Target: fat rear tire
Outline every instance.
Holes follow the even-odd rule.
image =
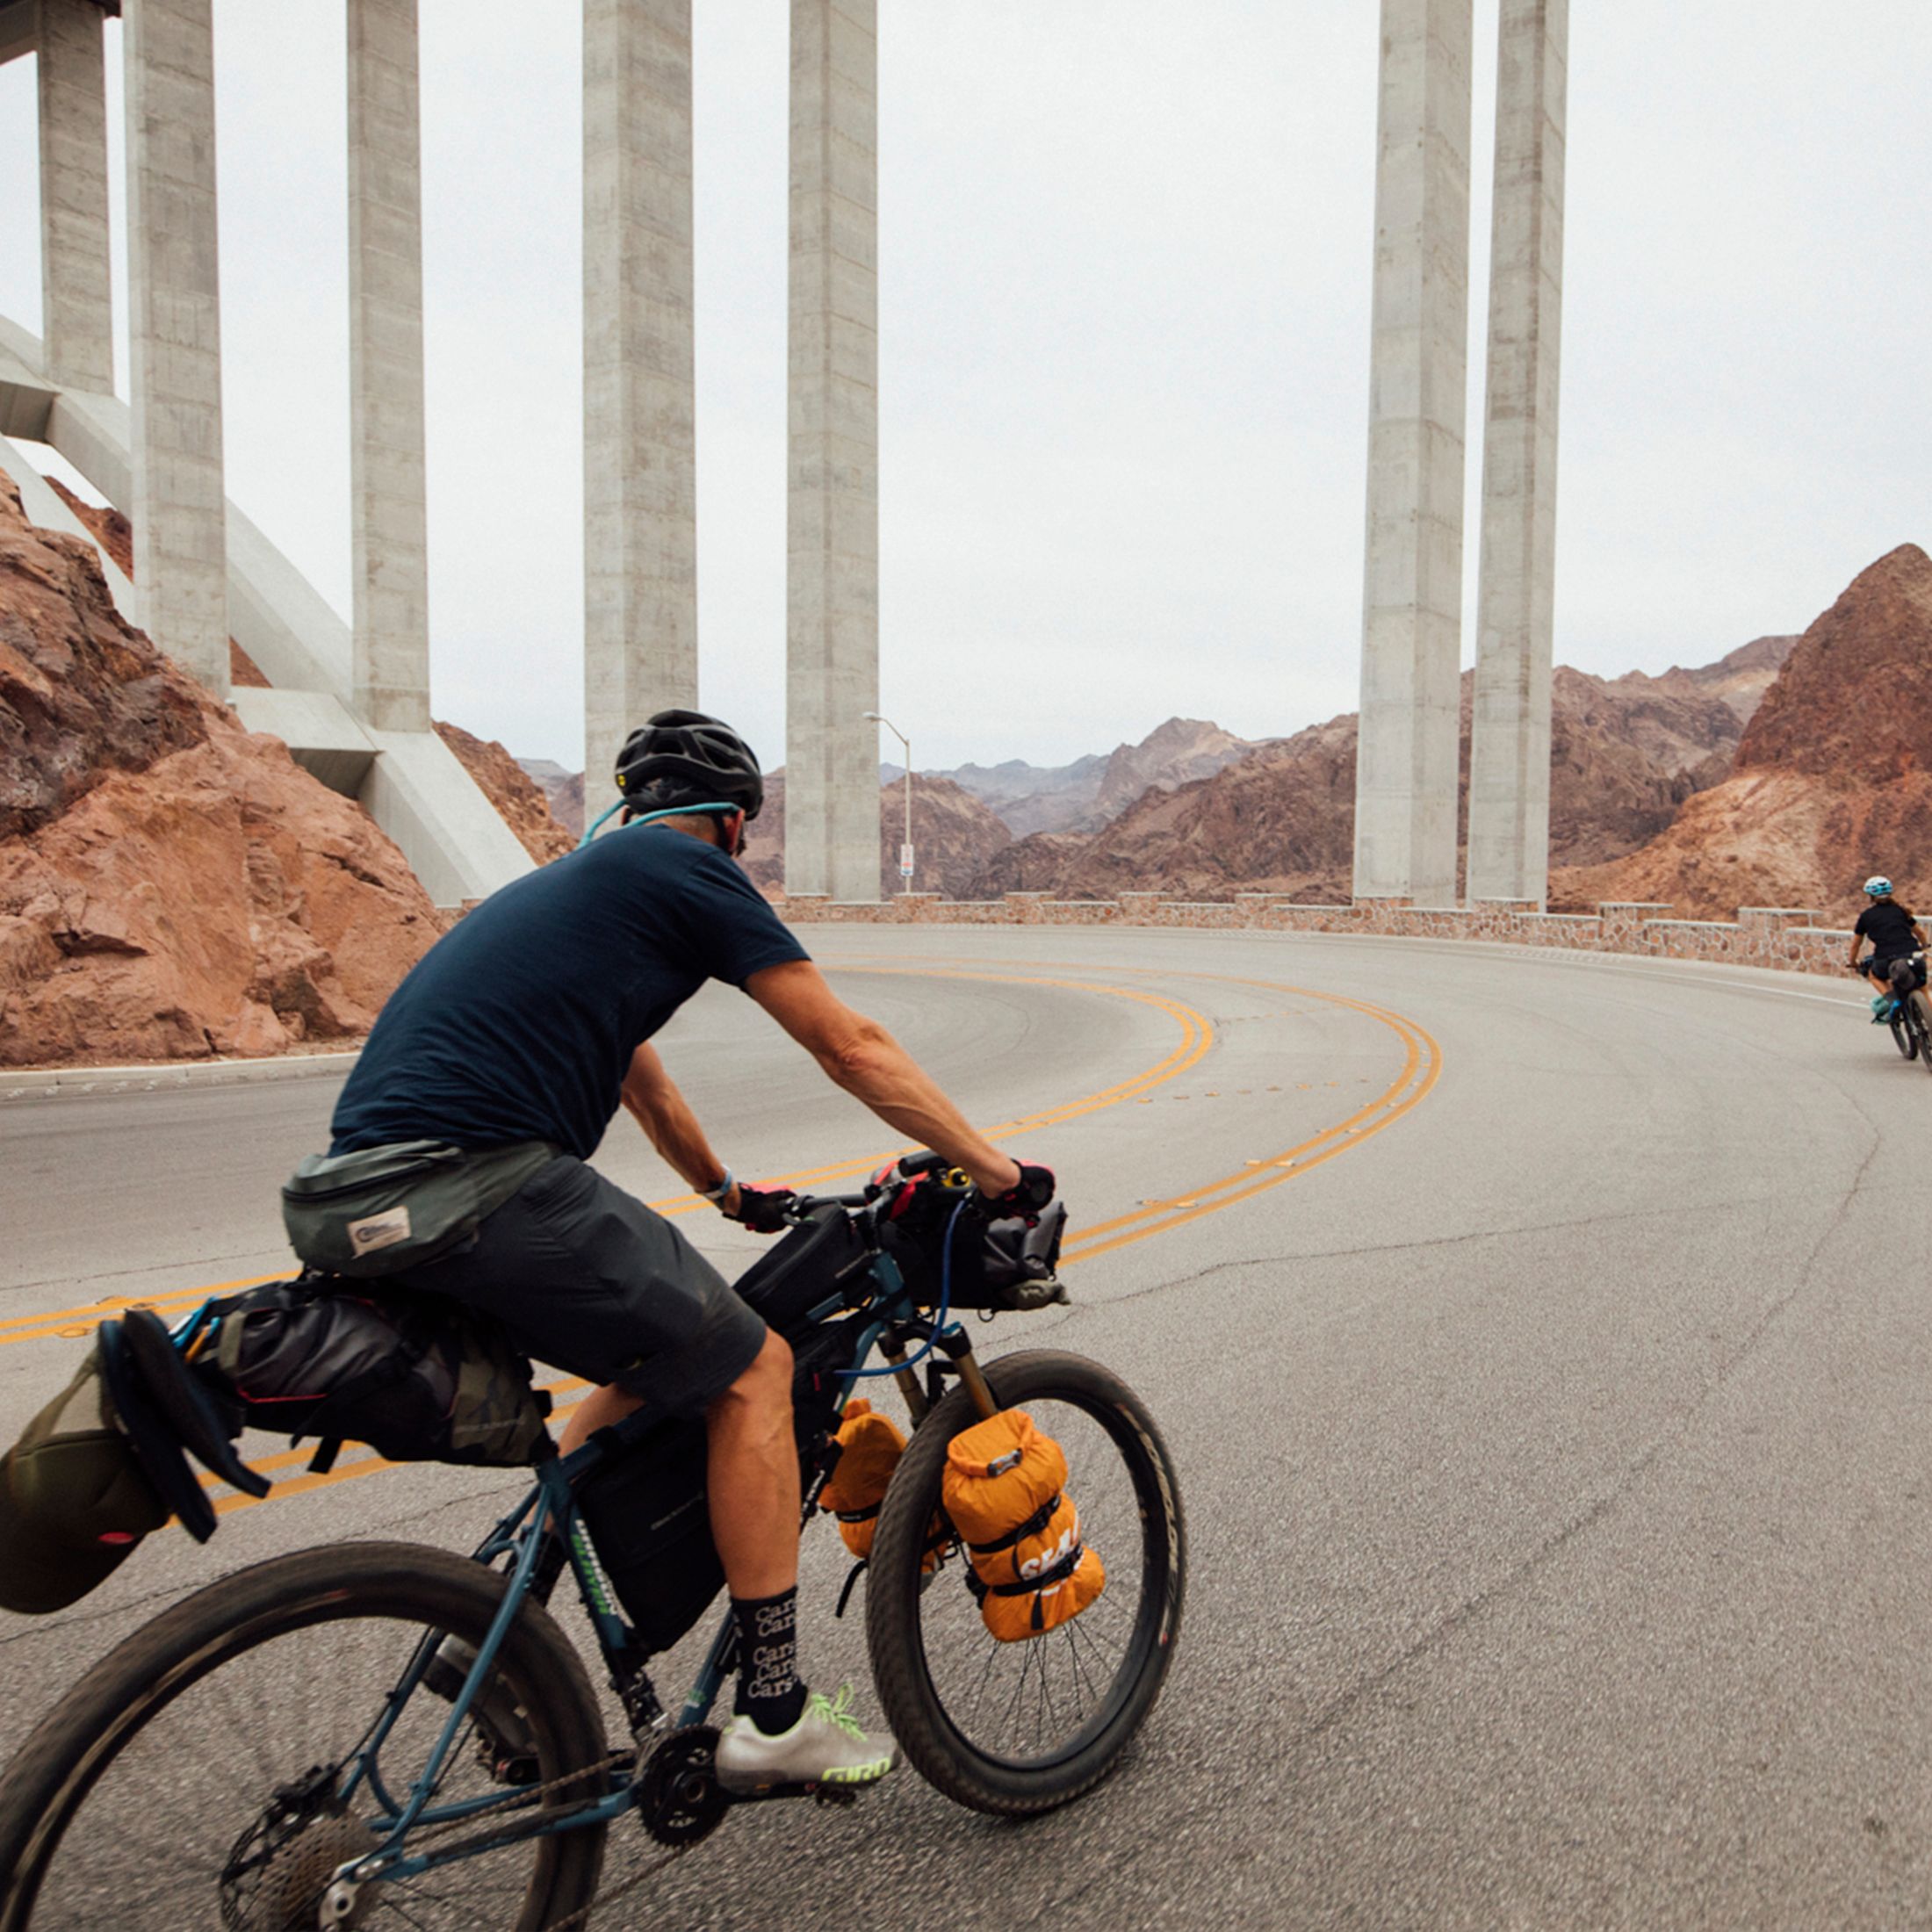
[[[432,1548],[396,1542],[322,1547],[276,1559],[234,1574],[191,1597],[126,1640],[92,1669],[33,1730],[0,1784],[0,1932],[58,1931],[47,1913],[35,1914],[36,1895],[76,1820],[88,1832],[87,1799],[118,1755],[178,1698],[252,1648],[314,1625],[365,1618],[445,1632],[478,1646],[501,1602],[505,1578],[483,1566]],[[527,1700],[544,1782],[600,1763],[607,1754],[602,1718],[578,1654],[542,1606],[528,1602],[505,1638],[501,1669]],[[561,1832],[544,1842],[514,1923],[516,1932],[533,1932],[591,1904],[601,1872],[605,1827]],[[591,1787],[559,1797],[553,1803],[579,1803]]]

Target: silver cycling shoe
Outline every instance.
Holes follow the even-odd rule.
[[[752,1794],[785,1785],[825,1784],[855,1786],[873,1784],[884,1777],[898,1763],[898,1747],[889,1733],[868,1734],[851,1713],[851,1686],[844,1685],[834,1698],[811,1692],[799,1721],[789,1730],[774,1735],[762,1733],[750,1717],[738,1714],[722,1732],[714,1759],[718,1784],[736,1794]]]

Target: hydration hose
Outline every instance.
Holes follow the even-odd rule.
[[[638,815],[626,821],[627,825],[646,825],[668,817],[717,812],[728,813],[744,810],[742,805],[722,801],[679,805]],[[580,849],[588,844],[606,822],[631,802],[621,797],[588,826],[576,848]]]
[[[958,1221],[967,1207],[970,1197],[956,1203],[947,1228],[941,1265],[941,1294],[929,1338],[918,1353],[902,1362],[853,1371],[854,1379],[894,1375],[916,1366],[932,1352],[945,1325],[950,1305],[954,1236]]]

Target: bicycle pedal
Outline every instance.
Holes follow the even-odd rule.
[[[812,1781],[776,1784],[746,1791],[726,1791],[727,1798],[732,1804],[756,1803],[781,1799],[814,1799],[821,1803],[839,1806],[851,1806],[869,1785]]]

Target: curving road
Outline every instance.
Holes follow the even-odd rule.
[[[1932,1332],[1924,1162],[1932,1081],[1899,1060],[1852,988],[1747,972],[1453,945],[1206,933],[823,929],[816,948],[847,996],[885,1019],[981,1121],[1057,1168],[1074,1213],[1070,1308],[987,1330],[994,1349],[1052,1337],[1126,1374],[1160,1416],[1182,1473],[1194,1541],[1188,1622],[1168,1693],[1121,1775],[1071,1811],[1015,1829],[963,1814],[906,1776],[849,1813],[776,1806],[739,1818],[643,1892],[653,1923],[715,1927],[1589,1926],[1892,1927],[1932,1921]],[[274,1184],[322,1132],[334,1081],[11,1104],[0,1120],[0,1441],[66,1378],[92,1304],[118,1294],[161,1300],[281,1266]],[[395,1532],[462,1547],[514,1477],[355,1465],[230,1513],[207,1551],[169,1532],[73,1611],[36,1622],[0,1616],[0,1753],[91,1658],[180,1591],[248,1560],[335,1537]],[[697,1001],[664,1041],[667,1058],[739,1172],[854,1171],[892,1143],[733,994]],[[819,1679],[864,1673],[854,1623],[828,1617],[843,1563],[808,1550],[806,1661]],[[675,1197],[627,1125],[599,1160],[650,1199]],[[707,1215],[686,1224],[732,1267],[756,1244]],[[613,1883],[645,1853],[636,1830],[614,1835]]]

